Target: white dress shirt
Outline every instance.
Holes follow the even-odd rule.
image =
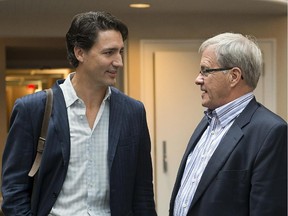
[[[110,216],[109,195],[109,177],[107,153],[108,153],[108,139],[109,117],[109,98],[111,94],[111,89],[109,88],[102,103],[91,131],[86,116],[86,108],[84,103],[76,94],[71,82],[71,78],[74,76],[75,72],[70,74],[64,82],[60,86],[63,92],[66,104],[70,129],[71,149],[67,175],[60,193],[49,215],[62,216],[94,216],[98,215],[105,216]]]

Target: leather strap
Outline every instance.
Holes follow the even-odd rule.
[[[28,176],[33,177],[39,169],[45,144],[48,127],[50,116],[52,111],[53,97],[53,92],[51,88],[45,90],[47,95],[46,100],[44,115],[41,129],[41,133],[39,139],[38,138],[37,153],[34,162],[30,171],[29,172]]]

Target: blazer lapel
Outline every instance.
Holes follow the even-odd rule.
[[[53,92],[54,96],[53,103],[51,119],[55,128],[56,133],[58,137],[59,143],[61,146],[64,161],[64,165],[69,162],[70,152],[70,132],[68,120],[68,116],[66,106],[65,100],[62,92],[58,84],[57,86],[57,83],[53,89]],[[57,112],[54,111],[57,110]]]
[[[112,91],[110,99],[110,109],[109,120],[109,124],[108,151],[108,156],[109,168],[111,171],[112,164],[115,154],[117,147],[117,145],[120,135],[121,126],[123,111],[124,110],[123,97],[121,97],[119,93],[116,89],[112,88],[111,89]]]
[[[240,129],[238,125],[233,125],[222,140],[209,161],[205,169],[198,186],[196,191],[192,202],[190,208],[194,205],[204,192],[209,185],[213,179],[215,179],[219,171],[226,161],[230,154],[233,150],[243,135],[241,128]]]

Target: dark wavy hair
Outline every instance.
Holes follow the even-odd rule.
[[[114,30],[120,32],[124,42],[128,36],[128,28],[124,23],[114,16],[107,12],[102,12],[96,11],[98,12],[89,11],[91,12],[81,13],[76,15],[73,19],[70,27],[66,35],[67,56],[68,60],[72,66],[76,68],[79,63],[74,53],[74,47],[78,47],[83,49],[89,51],[96,41],[97,40],[99,31]]]

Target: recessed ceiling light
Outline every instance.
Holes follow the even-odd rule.
[[[134,8],[149,8],[150,6],[150,4],[146,3],[133,3],[129,5],[129,7]]]

